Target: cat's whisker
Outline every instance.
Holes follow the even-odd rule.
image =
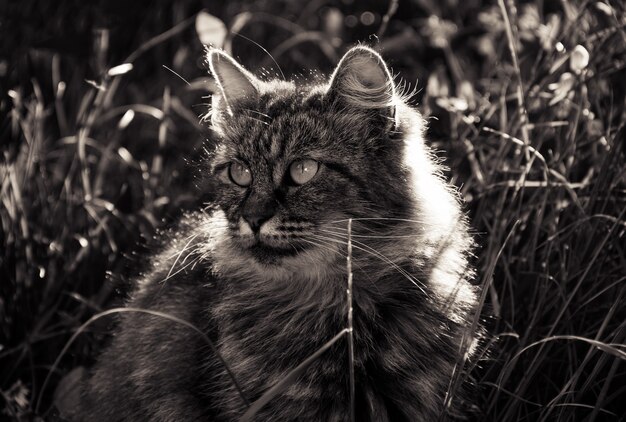
[[[176,271],[170,274],[169,272],[168,275],[159,282],[164,283],[177,275],[186,269],[187,268],[186,266],[180,268]]]
[[[204,255],[199,255],[194,259],[190,261],[190,262],[183,266],[181,265],[177,271],[173,273],[171,273],[172,270],[173,272],[174,267],[170,268],[170,273],[160,282],[164,282],[174,277],[178,274],[190,267],[192,268],[202,259],[200,258]],[[194,254],[198,254],[196,253],[199,252],[199,248],[198,248],[186,255],[185,261],[190,255]]]
[[[340,223],[346,223],[350,220],[357,221],[392,221],[407,222],[421,224],[425,222],[423,220],[409,219],[405,218],[387,217],[353,217],[337,220],[332,220],[328,222],[329,224]]]
[[[409,273],[387,257],[369,246],[360,242],[352,240],[353,248],[360,250],[373,256],[381,260],[389,265],[422,291],[423,293],[427,295],[424,284],[415,278]],[[347,242],[336,239],[334,241],[344,244],[347,246]]]
[[[165,280],[169,279],[171,275],[173,270],[176,266],[180,258],[183,254],[189,247],[195,238],[196,239],[199,235],[200,234],[196,234],[189,237],[187,242],[181,251],[178,253],[174,262],[170,268],[166,277],[165,276]],[[191,253],[191,252],[185,257],[185,261],[187,258]]]
[[[372,248],[364,243],[352,240],[353,248],[358,249],[362,251],[380,259],[384,262],[388,264],[397,271],[418,288],[426,295],[427,295],[424,284],[415,278],[409,273],[403,269],[390,259],[381,253]],[[324,236],[316,235],[311,235],[318,239],[322,239],[347,245],[347,241],[342,240]]]
[[[415,238],[420,236],[420,234],[400,235],[363,235],[351,233],[351,238],[374,239],[396,239],[411,238]],[[321,232],[338,235],[347,235],[347,231],[343,232],[339,231],[334,231],[320,228],[319,231]],[[339,227],[336,228],[339,229]],[[336,227],[331,227],[334,228]]]
[[[170,276],[163,279],[162,282],[164,282],[174,277],[189,268],[193,269],[198,263],[203,261],[203,260],[207,259],[207,255],[205,254],[198,255],[199,250],[196,250],[186,256],[188,257],[192,254],[196,254],[196,258],[190,261],[185,265],[184,266],[180,266],[177,271]]]
[[[309,239],[300,239],[303,241],[311,244],[325,249],[331,252],[339,255],[343,258],[347,258],[348,254],[343,252],[342,250],[332,246],[338,242],[323,241],[317,238],[315,242]],[[353,261],[352,265],[360,269],[363,269],[363,266],[359,262]]]
[[[178,260],[182,254],[187,250],[195,238],[196,238],[201,235],[196,233],[197,234],[192,234],[185,238],[183,241],[187,242],[186,243],[181,250],[177,250],[172,254],[166,257],[168,261],[176,257],[177,257]]]
[[[206,253],[203,253],[199,255],[198,256],[193,262],[193,265],[191,265],[191,270],[195,269],[196,265],[201,262],[207,257]]]
[[[267,49],[265,49],[262,45],[255,41],[235,31],[231,31],[232,34],[236,36],[240,37],[252,43],[258,47],[266,53],[274,63],[277,67],[277,68],[281,75],[283,80],[287,79],[286,78],[283,72],[278,63]]]
[[[317,243],[309,239],[302,238],[301,241],[311,244],[329,251],[333,253],[336,253],[345,258],[348,256],[339,250],[330,246],[333,243],[323,243],[320,239],[316,239]]]
[[[395,226],[405,232],[408,231],[414,232],[416,228],[414,225],[422,226],[425,224],[416,220],[404,221],[409,219],[396,219],[389,217],[380,218],[370,217],[365,217],[361,218],[357,217],[353,220],[353,231],[361,235],[367,234],[378,235],[380,234],[381,230],[389,231],[393,231]],[[323,223],[321,227],[340,231],[342,232],[346,232],[346,224],[347,220],[341,222],[331,221]]]

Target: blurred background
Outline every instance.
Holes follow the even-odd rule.
[[[53,417],[53,397],[61,400],[77,369],[92,363],[115,320],[112,316],[78,328],[98,312],[120,305],[148,258],[156,231],[170,226],[180,214],[211,199],[198,183],[198,166],[203,148],[211,148],[211,134],[200,118],[207,112],[213,85],[204,58],[205,44],[224,48],[260,77],[318,81],[355,42],[368,45],[380,51],[410,99],[429,119],[428,141],[450,170],[446,175],[463,195],[478,245],[475,261],[485,294],[483,319],[490,332],[485,346],[489,348],[477,366],[467,367],[457,379],[471,385],[471,419],[483,421],[619,421],[626,415],[626,163],[625,157],[626,7],[622,0],[585,1],[531,0],[382,0],[147,1],[3,1],[0,12],[0,420],[39,420]]]

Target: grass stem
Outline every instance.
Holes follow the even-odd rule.
[[[354,361],[354,347],[353,324],[353,284],[352,261],[352,219],[349,219],[347,232],[348,236],[347,249],[348,254],[346,259],[347,263],[348,284],[347,293],[348,323],[348,341],[349,363],[349,373],[350,417],[351,422],[355,422],[355,384]]]

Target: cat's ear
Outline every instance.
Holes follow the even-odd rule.
[[[208,54],[208,61],[210,70],[216,81],[218,92],[213,93],[212,98],[212,107],[213,121],[226,113],[232,115],[234,107],[239,103],[247,101],[253,101],[258,98],[260,81],[251,73],[245,69],[231,57],[222,51],[215,49],[211,49]]]
[[[342,102],[345,106],[374,111],[393,122],[395,111],[394,101],[395,89],[391,73],[380,55],[369,47],[357,46],[349,50],[340,61],[333,73],[327,93],[333,100]]]

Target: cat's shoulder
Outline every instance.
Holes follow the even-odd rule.
[[[202,212],[186,213],[176,225],[160,231],[157,235],[160,239],[159,244],[154,247],[155,251],[150,259],[150,265],[137,280],[130,301],[153,302],[161,298],[170,298],[174,296],[193,296],[201,294],[215,286],[216,280],[212,270],[212,256],[206,246],[211,244],[211,230],[208,226],[210,222],[206,214]]]

